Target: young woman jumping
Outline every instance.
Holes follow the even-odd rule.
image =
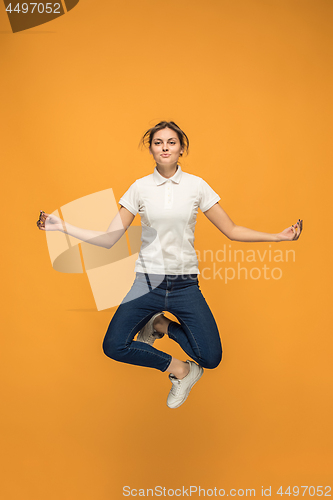
[[[183,404],[193,386],[203,374],[203,368],[212,369],[218,366],[222,358],[222,348],[218,328],[213,315],[199,287],[199,276],[198,262],[194,246],[194,231],[199,208],[218,229],[231,240],[246,242],[273,242],[297,240],[302,230],[301,220],[279,233],[265,233],[236,225],[219,204],[220,197],[202,178],[183,171],[179,163],[179,157],[188,152],[189,142],[187,135],[173,122],[162,121],[147,131],[141,140],[149,145],[149,151],[155,161],[154,172],[136,180],[119,200],[120,208],[106,232],[85,230],[71,225],[55,216],[42,212],[37,225],[42,230],[58,230],[89,243],[110,249],[120,238],[131,224],[136,214],[140,213],[142,229],[142,245],[135,266],[135,279],[131,288],[117,309],[109,325],[103,343],[103,350],[106,355],[116,361],[153,368],[168,373],[172,385],[166,402],[169,408],[176,408]],[[169,354],[156,348],[153,343],[165,335],[176,342],[191,359],[185,361],[174,358]],[[163,315],[164,310],[172,313],[179,322],[172,321]]]

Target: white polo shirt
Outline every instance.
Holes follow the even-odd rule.
[[[138,212],[141,217],[142,233],[141,237],[142,243],[138,259],[135,264],[135,272],[139,272],[155,274],[200,274],[198,267],[198,262],[194,247],[194,233],[198,209],[205,212],[220,200],[220,196],[200,177],[184,172],[178,164],[176,173],[168,179],[162,176],[155,166],[154,173],[136,180],[119,200],[119,204],[125,207],[135,216]]]

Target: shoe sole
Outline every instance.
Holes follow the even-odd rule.
[[[188,388],[184,398],[177,406],[170,406],[167,404],[168,407],[172,409],[175,409],[181,406],[186,400],[192,388],[199,379],[200,379],[204,372],[203,368],[200,366],[199,365],[200,371],[200,372],[198,376],[192,383]]]

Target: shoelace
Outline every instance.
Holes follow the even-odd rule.
[[[173,382],[172,383],[172,387],[170,393],[171,391],[172,395],[177,396],[179,394],[181,387],[181,380],[177,379],[177,381]]]
[[[155,337],[152,333],[147,339],[147,343],[151,345],[153,344],[156,338]]]
[[[150,334],[147,340],[148,343],[151,344],[156,340],[162,339],[161,334],[159,334],[155,329],[152,334]]]

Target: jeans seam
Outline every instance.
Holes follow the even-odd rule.
[[[134,347],[131,345],[127,348],[129,349],[137,351],[145,352],[147,354],[148,352],[154,356],[156,356],[159,358],[161,358],[168,363],[164,369],[165,370],[160,370],[164,372],[165,372],[172,360],[172,356],[166,352],[165,354],[170,357],[170,358],[166,360],[165,357],[150,351],[146,351],[145,349],[141,349],[138,347]]]
[[[134,350],[138,350],[143,352],[151,354],[155,356],[157,356],[161,358],[165,359],[163,355],[162,357],[160,354],[153,353],[155,352],[148,351],[144,349],[141,349],[137,347],[133,346],[129,346],[128,349]],[[166,352],[165,354],[167,354]]]
[[[202,358],[201,357],[201,352],[199,347],[193,334],[193,333],[184,320],[183,321],[183,322],[186,326],[190,332],[193,340],[194,340],[194,341],[199,353],[199,355],[198,357]],[[175,339],[177,342],[178,343],[177,339]],[[182,326],[181,323],[180,326]]]

